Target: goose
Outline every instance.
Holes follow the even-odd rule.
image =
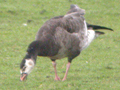
[[[34,41],[30,43],[27,49],[26,55],[25,56],[21,62],[20,67],[20,72],[21,74],[20,79],[21,81],[25,81],[27,77],[33,69],[36,63],[37,57],[38,56],[42,56],[50,58],[50,61],[51,59],[55,74],[55,80],[61,80],[57,73],[56,65],[56,61],[57,59],[61,59],[65,57],[68,57],[68,61],[65,74],[62,80],[63,81],[67,79],[68,72],[71,64],[72,60],[80,54],[82,50],[83,50],[88,47],[91,42],[98,36],[105,33],[98,31],[94,31],[94,29],[106,29],[111,30],[113,29],[98,26],[96,25],[91,25],[86,22],[84,17],[85,11],[85,10],[80,8],[76,5],[72,5],[71,4],[70,9],[64,16],[60,16],[54,17],[44,23],[37,33]]]

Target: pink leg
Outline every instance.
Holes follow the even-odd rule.
[[[57,62],[53,61],[52,62],[54,68],[55,74],[55,80],[62,80],[58,77],[56,67],[56,63]]]
[[[65,75],[63,79],[61,80],[63,81],[67,79],[68,69],[69,71],[70,65],[72,63],[68,62]]]

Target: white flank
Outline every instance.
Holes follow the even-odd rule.
[[[85,49],[86,47],[87,49],[88,43],[88,32],[86,22],[84,19],[84,37],[81,43],[79,43],[83,45],[82,46],[81,50]],[[79,46],[81,46],[80,44]]]
[[[87,36],[87,28],[86,21],[84,19],[84,24],[85,36]]]
[[[95,38],[95,31],[93,30],[88,30],[88,46]]]
[[[90,44],[95,38],[95,31],[93,30],[87,30],[87,38],[86,36],[87,40],[84,45],[82,49],[82,50],[87,48]]]

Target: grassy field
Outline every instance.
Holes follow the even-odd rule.
[[[120,0],[0,0],[0,90],[120,90],[120,33]],[[63,15],[69,10],[70,4],[76,4],[82,8],[86,10],[86,16],[85,14],[86,21],[92,24],[96,24],[105,26],[113,28],[115,32],[105,31],[106,34],[99,37],[85,50],[81,54],[81,55],[74,59],[71,66],[68,76],[67,80],[63,82],[61,81],[54,81],[54,70],[52,66],[51,62],[49,58],[38,57],[36,66],[28,77],[27,81],[23,82],[19,81],[20,74],[19,69],[19,65],[24,56],[26,52],[27,46],[33,41],[38,30],[42,25],[46,21],[54,16]],[[66,70],[67,58],[57,61],[58,74],[62,79]]]

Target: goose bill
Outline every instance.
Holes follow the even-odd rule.
[[[22,73],[20,77],[20,81],[25,81],[27,77],[27,74],[23,73]]]

